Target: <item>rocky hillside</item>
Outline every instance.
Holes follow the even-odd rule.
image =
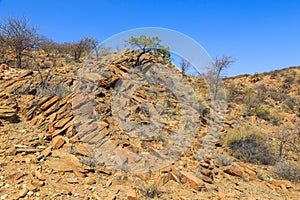
[[[133,67],[139,52],[127,49],[120,52],[107,52],[98,59],[88,58],[81,64],[68,62],[63,58],[56,59],[54,68],[53,60],[39,61],[41,68],[26,69],[16,69],[2,63],[0,72],[0,199],[172,199],[300,199],[299,133],[300,67],[263,74],[224,79],[228,100],[222,104],[226,111],[224,118],[212,114],[210,99],[204,80],[188,76],[183,78],[180,72],[168,61],[151,53],[145,54],[142,67]],[[217,118],[218,123],[211,123]]]

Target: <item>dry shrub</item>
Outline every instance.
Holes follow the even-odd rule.
[[[63,84],[58,84],[60,85],[52,86],[41,86],[41,85],[36,88],[36,95],[39,96],[51,95],[52,96],[60,96],[58,97],[63,98],[70,94],[71,92],[68,86],[67,86]]]
[[[283,161],[278,162],[274,167],[273,171],[272,171],[277,178],[284,179],[294,182],[300,182],[300,167],[295,164],[291,162],[282,160]]]
[[[260,131],[256,127],[248,126],[242,126],[242,127],[230,130],[227,134],[224,140],[226,144],[229,148],[233,155],[234,156],[242,161],[256,164],[273,165],[276,161],[276,156],[272,146],[268,142],[268,138]]]
[[[234,164],[231,158],[227,156],[220,154],[218,154],[216,158],[217,163],[218,162],[223,166],[229,166]]]

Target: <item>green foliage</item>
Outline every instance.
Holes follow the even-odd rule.
[[[253,78],[262,77],[264,75],[260,73],[258,73],[257,72],[253,74],[252,77]]]
[[[259,106],[255,108],[255,115],[260,118],[265,120],[268,121],[271,119],[270,111],[266,108],[263,106]]]
[[[163,54],[163,50],[169,51],[169,48],[164,46],[160,44],[162,42],[160,38],[158,36],[154,36],[148,37],[144,35],[140,35],[140,37],[130,37],[129,40],[125,40],[125,42],[129,43],[133,48],[137,48],[141,50],[143,52],[157,51],[161,51]]]
[[[239,128],[230,130],[227,134],[225,138],[225,142],[228,147],[235,157],[243,161],[258,164],[264,164],[268,165],[270,164],[274,164],[276,160],[275,152],[267,142],[267,138],[257,128],[249,126],[244,126]]]
[[[270,122],[274,125],[279,125],[279,119],[275,116],[271,115],[269,110],[265,106],[261,105],[258,106],[253,108],[250,108],[248,107],[244,109],[243,114],[246,116],[256,116],[260,118]]]
[[[159,43],[161,43],[161,39],[157,36],[154,36],[148,37],[144,35],[140,35],[139,37],[130,37],[129,40],[125,40],[125,42],[132,46],[132,48],[137,48],[140,50],[140,54],[137,57],[135,66],[137,66],[141,64],[140,58],[143,54],[151,52],[153,52],[157,55],[169,59],[170,57],[169,47],[164,46]]]

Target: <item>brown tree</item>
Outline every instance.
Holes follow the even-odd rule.
[[[80,58],[82,57],[84,53],[89,53],[97,47],[97,42],[96,40],[92,38],[87,37],[82,39],[79,42],[71,44],[72,54],[74,58],[75,62],[80,62]]]
[[[299,154],[300,146],[299,148],[300,137],[299,132],[300,120],[295,119],[291,121],[293,122],[286,121],[282,122],[280,126],[278,128],[277,133],[275,136],[275,137],[279,142],[279,157],[281,158],[283,157],[285,152],[292,151],[298,154]]]
[[[14,53],[16,61],[16,66],[19,68],[23,67],[22,66],[22,57],[25,50],[29,50],[36,49],[40,43],[41,39],[40,35],[37,33],[37,29],[35,27],[31,27],[29,24],[27,19],[23,18],[6,18],[0,26],[0,39],[2,43],[8,45]]]
[[[185,78],[186,72],[190,67],[190,64],[187,60],[181,59],[180,63],[180,67],[183,78],[184,76]]]
[[[217,97],[218,92],[220,83],[221,76],[221,72],[225,69],[229,67],[231,64],[235,62],[235,59],[233,57],[227,56],[223,56],[220,58],[216,57],[216,58],[213,63],[213,72],[214,80],[213,87],[214,85],[213,94],[213,98],[216,99]]]
[[[43,51],[49,55],[62,53],[61,52],[61,45],[54,42],[50,40],[46,40],[42,42],[40,48],[43,50],[45,50]]]
[[[5,43],[1,40],[0,41],[0,64],[6,61],[7,48]]]

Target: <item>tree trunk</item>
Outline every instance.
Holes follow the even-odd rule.
[[[279,151],[279,157],[282,158],[283,154],[283,150],[284,142],[280,142]]]
[[[79,51],[75,51],[74,54],[74,58],[75,62],[80,62],[80,59],[82,52],[81,50],[77,50]]]
[[[140,64],[140,57],[146,52],[141,52],[137,57],[136,61],[135,66],[139,66]]]
[[[215,82],[215,84],[214,97],[213,96],[214,100],[216,100],[218,91],[219,85],[220,74],[221,70],[218,70]]]
[[[16,54],[16,64],[17,68],[22,68],[22,53],[19,51],[17,51]]]

